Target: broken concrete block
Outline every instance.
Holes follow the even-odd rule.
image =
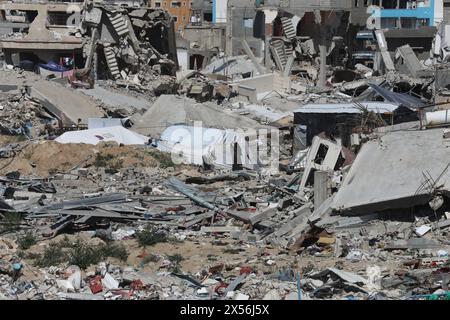
[[[240,231],[240,229],[239,227],[231,226],[216,226],[206,227],[202,226],[200,231],[206,233],[235,233]]]
[[[283,199],[280,199],[279,203],[278,201],[278,206],[277,206],[279,210],[282,210],[288,207],[293,204],[293,199],[291,198],[287,198]]]
[[[419,234],[417,235],[422,236],[429,232],[432,228],[429,226],[427,225],[423,225],[415,229],[416,234]]]
[[[281,297],[277,289],[273,289],[271,290],[265,294],[262,300],[281,300]]]

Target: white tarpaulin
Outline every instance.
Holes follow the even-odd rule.
[[[246,141],[244,135],[232,130],[223,130],[211,128],[204,128],[180,125],[175,125],[167,128],[161,135],[161,139],[158,143],[158,150],[172,153],[179,162],[200,165],[205,163],[217,167],[230,167],[233,165],[234,153],[234,146],[237,142],[239,149],[237,158],[243,166],[253,168],[256,163],[256,141]]]
[[[148,139],[147,137],[129,130],[121,126],[110,127],[100,128],[66,132],[54,140],[60,143],[80,143],[91,144],[95,145],[103,141],[114,141],[119,144],[130,145],[142,145],[147,143]]]

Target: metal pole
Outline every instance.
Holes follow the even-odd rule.
[[[298,300],[301,300],[301,291],[300,278],[300,274],[301,273],[297,272],[297,284],[298,296]]]

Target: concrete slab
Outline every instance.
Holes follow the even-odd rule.
[[[213,103],[198,103],[192,99],[170,95],[161,95],[154,103],[151,108],[142,115],[134,115],[131,119],[134,124],[132,130],[142,134],[154,137],[159,137],[167,127],[178,124],[193,125],[195,121],[201,121],[203,127],[207,128],[226,129],[240,129],[244,130],[249,128],[256,129],[270,129],[272,127],[259,124],[258,122],[232,113],[219,107]]]
[[[108,106],[121,108],[122,107],[132,107],[140,109],[147,109],[151,107],[151,104],[148,100],[140,99],[115,92],[106,89],[96,84],[93,89],[80,89],[80,91],[87,95],[99,100]]]
[[[64,126],[76,125],[79,119],[81,119],[81,123],[87,124],[89,118],[96,118],[103,117],[104,113],[98,108],[97,104],[86,97],[70,89],[48,81],[43,80],[30,83],[29,93],[31,96],[41,100],[46,108],[57,116],[62,121]]]
[[[449,168],[450,150],[450,139],[444,139],[443,128],[417,131],[401,131],[387,133],[376,140],[370,141],[363,145],[341,187],[335,196],[332,207],[336,211],[346,212],[350,214],[368,214],[388,209],[405,208],[428,203],[430,195],[434,189],[439,189],[448,195],[450,190],[450,172]],[[437,181],[433,189],[433,181]]]

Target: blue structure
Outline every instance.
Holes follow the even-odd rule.
[[[414,21],[420,21],[420,26],[435,26],[435,12],[436,0],[429,0],[429,5],[424,7],[417,7],[414,9],[376,9],[372,10],[372,17],[381,19],[381,28],[392,28],[392,26],[383,26],[387,20],[400,19],[404,21],[409,20]],[[419,28],[419,25],[415,26]]]
[[[213,0],[212,3],[212,23],[217,23],[216,5],[216,1],[218,0]]]

